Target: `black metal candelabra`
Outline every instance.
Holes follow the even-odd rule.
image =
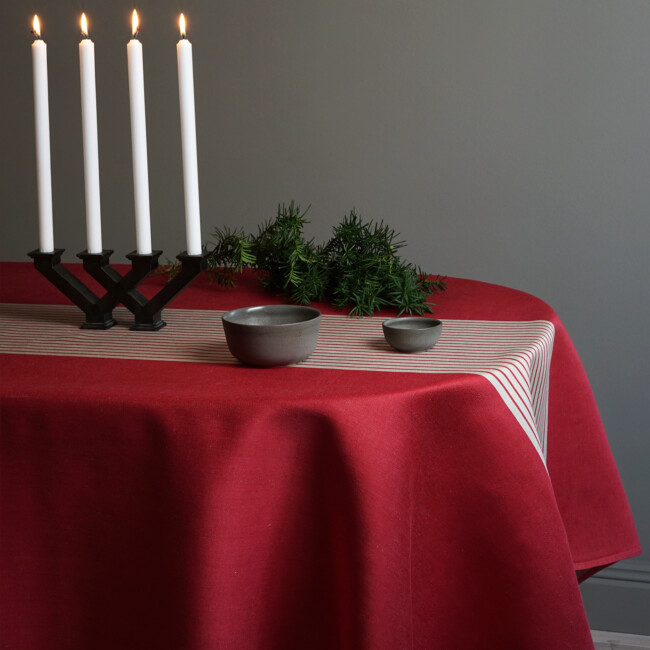
[[[138,285],[158,267],[158,259],[163,251],[153,251],[149,254],[131,253],[126,256],[131,262],[131,269],[123,276],[108,263],[113,250],[104,250],[100,253],[81,252],[77,255],[82,261],[84,270],[107,291],[101,298],[60,263],[64,249],[56,249],[52,252],[43,252],[37,249],[27,254],[34,259],[35,268],[85,313],[86,319],[81,327],[87,329],[108,329],[116,324],[111,312],[120,302],[134,314],[134,324],[130,329],[140,331],[158,331],[167,324],[162,319],[162,310],[207,267],[208,252],[194,256],[182,251],[177,257],[181,265],[180,271],[150,299],[137,290]]]

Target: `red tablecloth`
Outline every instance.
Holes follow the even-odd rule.
[[[550,322],[555,330],[549,385],[547,466],[494,386],[480,375],[303,368],[253,369],[234,364],[143,360],[14,353],[1,355],[1,639],[6,648],[198,648],[253,649],[540,648],[592,648],[575,572],[587,572],[641,552],[635,529],[586,376],[565,329],[551,308],[528,294],[475,281],[450,279],[448,292],[436,298],[436,316],[445,319]],[[172,304],[173,309],[217,310],[276,301],[247,276],[235,291],[211,287],[203,276]],[[66,300],[28,264],[1,264],[2,303],[66,304]],[[115,330],[88,333],[105,341]],[[203,344],[207,354],[213,343],[208,331]]]

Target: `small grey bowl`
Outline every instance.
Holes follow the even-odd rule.
[[[419,352],[427,350],[434,346],[440,338],[443,323],[439,320],[425,317],[403,317],[386,320],[382,324],[385,340],[395,349],[402,352]]]
[[[321,315],[317,309],[311,307],[296,305],[265,305],[232,310],[222,315],[222,322],[229,350],[236,358],[248,365],[266,367],[289,365],[306,359],[314,350],[317,344]]]

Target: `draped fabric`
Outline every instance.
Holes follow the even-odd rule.
[[[197,648],[360,649],[501,647],[506,648],[592,648],[576,575],[640,553],[638,539],[587,378],[563,325],[550,307],[532,296],[494,285],[452,278],[447,293],[435,297],[435,316],[443,321],[443,336],[433,351],[407,356],[388,349],[381,336],[381,319],[350,319],[322,304],[323,328],[315,354],[299,366],[269,369],[246,368],[228,356],[218,318],[222,310],[281,301],[260,289],[253,274],[247,274],[234,291],[217,288],[201,277],[162,314],[169,326],[157,333],[129,332],[129,313],[115,310],[119,326],[105,332],[78,330],[84,316],[27,264],[2,264],[1,476],[1,637],[8,648]],[[156,292],[163,280],[154,277],[143,291]]]

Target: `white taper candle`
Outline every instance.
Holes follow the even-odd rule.
[[[187,253],[191,255],[198,255],[202,253],[201,238],[199,193],[195,115],[193,72],[192,45],[185,37],[185,20],[182,13],[180,17],[181,38],[177,44],[177,56],[180,108],[183,166],[187,248]]]
[[[102,253],[101,220],[99,170],[96,95],[94,43],[88,38],[88,31],[86,17],[82,14],[81,24],[84,37],[79,45],[82,117],[86,210],[87,250],[91,253]]]
[[[149,190],[146,127],[142,45],[137,38],[138,28],[138,18],[135,9],[133,15],[133,37],[127,45],[128,74],[130,102],[131,132],[134,187],[136,234],[136,249],[138,254],[148,254],[152,253],[151,236]]]
[[[33,31],[37,38],[32,45],[34,100],[35,132],[37,184],[38,194],[38,215],[39,247],[41,252],[50,252],[54,251],[53,236],[53,220],[51,174],[50,140],[48,90],[47,59],[47,45],[40,37],[40,24],[37,16],[34,16]]]

